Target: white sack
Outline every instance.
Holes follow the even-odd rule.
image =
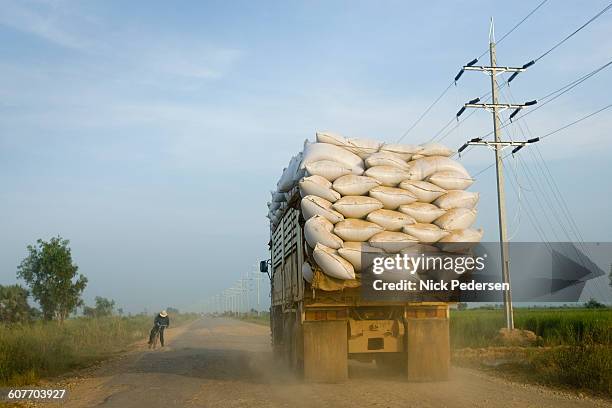
[[[319,143],[326,143],[335,145],[340,146],[347,146],[347,139],[340,135],[336,133],[330,132],[316,132],[316,141]]]
[[[329,221],[334,224],[344,219],[344,217],[338,212],[332,209],[332,203],[320,197],[309,195],[301,200],[302,215],[306,221],[316,215],[320,215]]]
[[[365,195],[373,188],[378,186],[382,183],[375,179],[367,176],[359,176],[350,174],[350,175],[342,176],[334,181],[333,185],[333,189],[338,192],[343,196],[354,196]]]
[[[278,202],[278,203],[286,201],[285,195],[283,193],[274,191],[272,193],[271,191],[272,201],[273,202]]]
[[[351,138],[347,139],[347,143],[344,147],[349,151],[357,155],[361,158],[364,159],[370,155],[379,151],[381,144],[380,142],[374,140],[361,138]]]
[[[343,247],[338,250],[338,254],[348,261],[353,265],[355,271],[358,272],[362,271],[362,269],[366,268],[371,265],[362,265],[362,259],[363,253],[385,253],[382,249],[373,247],[361,242],[345,242]]]
[[[366,241],[376,234],[383,231],[382,227],[374,223],[358,219],[347,219],[337,223],[334,228],[334,233],[345,241],[364,242]]]
[[[411,159],[414,155],[419,153],[422,149],[422,147],[416,145],[404,144],[383,144],[380,149],[381,152],[389,152],[400,156],[407,161]]]
[[[474,181],[474,179],[467,177],[463,174],[458,172],[452,171],[441,171],[437,172],[426,178],[426,181],[430,182],[437,185],[442,188],[449,190],[463,190],[469,187]]]
[[[335,161],[327,160],[322,160],[306,164],[306,170],[309,175],[317,175],[322,177],[332,182],[338,178],[345,175],[352,174],[352,168],[348,166]]]
[[[304,229],[304,236],[309,246],[314,248],[319,243],[331,248],[336,249],[340,248],[343,243],[339,237],[332,233],[333,228],[333,224],[321,216],[315,215],[305,222]]]
[[[305,168],[307,164],[323,160],[327,160],[336,161],[350,167],[354,173],[364,170],[364,164],[362,159],[358,156],[348,151],[341,147],[335,145],[324,143],[313,143],[305,146],[302,159],[301,168]]]
[[[360,196],[346,196],[341,198],[335,203],[331,207],[348,218],[363,218],[371,212],[382,208],[383,206],[381,202],[372,197]]]
[[[440,156],[432,156],[430,157],[425,157],[418,160],[424,162],[431,166],[432,172],[430,175],[437,172],[449,171],[453,171],[464,175],[469,178],[469,174],[463,165],[459,162],[448,157]]]
[[[449,230],[466,229],[470,227],[474,222],[476,218],[477,212],[475,209],[459,208],[452,208],[454,209],[447,210],[446,213],[434,221],[434,223],[443,229]]]
[[[423,243],[434,243],[438,241],[442,238],[450,234],[449,232],[441,229],[437,226],[433,224],[423,223],[416,223],[416,224],[404,226],[402,231],[416,238]]]
[[[450,234],[440,240],[438,244],[443,243],[477,243],[481,241],[484,232],[483,229],[471,229],[467,229],[457,230],[450,231]]]
[[[443,210],[432,204],[416,202],[409,204],[399,206],[399,211],[406,214],[410,216],[420,223],[430,223],[444,214],[446,210]]]
[[[471,192],[459,190],[449,190],[448,192],[434,201],[434,204],[441,208],[446,210],[453,208],[466,208],[470,209],[475,207],[479,199],[479,193],[475,192]]]
[[[320,176],[315,175],[306,177],[299,182],[300,193],[303,198],[309,195],[314,195],[323,198],[332,203],[336,201],[340,198],[340,194],[335,191],[331,188],[332,183]]]
[[[410,168],[409,173],[411,180],[422,180],[436,173],[446,171],[452,171],[463,175],[467,178],[469,178],[469,174],[462,164],[447,157],[439,156],[434,156],[430,157],[426,157],[415,159],[408,163]]]
[[[425,156],[443,156],[448,157],[454,154],[453,150],[442,144],[434,142],[430,143],[426,143],[421,145],[422,149],[419,153]]]
[[[429,203],[446,193],[446,190],[426,181],[412,180],[405,180],[400,184],[400,188],[404,189],[410,192],[415,195],[420,202]]]
[[[309,283],[312,283],[312,281],[314,274],[312,269],[309,263],[305,262],[304,262],[302,266],[302,275],[304,279],[305,280]]]
[[[327,250],[323,249],[321,244],[317,244],[314,249],[313,256],[315,261],[325,274],[335,278],[346,280],[355,279],[354,269],[352,264],[340,256]]]
[[[295,182],[299,177],[297,177],[299,170],[300,162],[301,164],[302,153],[292,157],[288,166],[284,171],[280,179],[277,184],[277,190],[280,192],[286,192],[290,190],[294,186]]]
[[[396,210],[400,205],[412,203],[417,201],[417,197],[409,191],[398,188],[391,187],[379,186],[380,187],[375,187],[369,191],[369,195],[375,198],[381,202],[385,209]]]
[[[410,247],[414,243],[419,241],[416,238],[401,232],[384,231],[375,235],[368,241],[370,245],[382,249],[388,253],[398,253],[402,250]]]
[[[443,252],[454,252],[463,253],[468,250],[469,250],[476,244],[481,241],[483,234],[483,229],[465,229],[463,230],[455,230],[450,232],[452,233],[442,239],[436,244]]]
[[[408,170],[409,168],[408,164],[405,159],[401,156],[397,154],[383,151],[372,154],[365,159],[365,163],[367,168],[378,166],[394,166],[399,168],[403,170]]]
[[[365,175],[375,178],[381,182],[383,186],[394,187],[404,180],[408,179],[410,177],[410,173],[407,171],[394,166],[375,166],[371,167],[365,171]]]
[[[388,231],[401,231],[403,227],[416,222],[413,218],[406,214],[396,211],[384,209],[380,209],[372,212],[367,215],[367,220],[380,226]]]
[[[279,208],[280,208],[280,203],[278,202],[269,202],[268,205],[269,211],[272,212],[273,212]]]

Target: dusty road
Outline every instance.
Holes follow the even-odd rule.
[[[611,407],[606,401],[580,398],[538,387],[513,384],[472,370],[453,369],[451,381],[440,383],[408,383],[398,376],[386,376],[374,367],[366,364],[351,364],[351,380],[343,384],[306,384],[296,379],[273,361],[270,349],[268,327],[225,319],[202,319],[182,328],[171,330],[165,350],[148,351],[144,346],[120,359],[110,362],[90,371],[82,378],[69,380],[69,397],[62,407],[117,407],[121,408],[220,407],[463,407]]]

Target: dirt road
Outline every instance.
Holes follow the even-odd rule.
[[[273,361],[269,345],[269,331],[265,326],[224,319],[201,319],[185,327],[170,331],[166,348],[162,350],[148,351],[144,345],[139,349],[89,372],[83,378],[67,380],[69,390],[68,399],[62,407],[118,407],[122,408],[219,407],[429,407],[611,407],[606,401],[576,397],[539,387],[513,384],[476,371],[454,368],[451,381],[439,383],[408,383],[397,375],[385,375],[373,366],[365,364],[351,364],[350,369],[351,380],[343,384],[309,384],[301,382]],[[40,406],[50,407],[48,403]]]

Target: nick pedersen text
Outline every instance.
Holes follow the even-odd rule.
[[[456,290],[469,291],[504,291],[509,290],[509,283],[502,283],[467,281],[461,281],[456,279],[447,281],[423,280],[419,281],[403,280],[393,282],[386,282],[382,280],[373,280],[372,285],[373,289],[377,291],[452,291]]]

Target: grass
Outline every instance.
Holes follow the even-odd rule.
[[[247,322],[263,325],[268,326],[270,325],[270,318],[269,313],[263,313],[259,315],[253,315],[244,316],[240,317],[240,320]]]
[[[21,386],[36,383],[40,378],[57,375],[73,369],[88,366],[125,350],[129,344],[146,338],[152,325],[152,317],[139,315],[131,317],[81,318],[68,319],[63,325],[52,322],[37,322],[30,324],[20,324],[0,327],[0,385]],[[194,314],[172,316],[172,325],[175,326],[195,318]]]
[[[515,327],[535,332],[540,338],[536,346],[524,348],[501,347],[497,335],[498,329],[504,326],[503,310],[476,310],[454,311],[451,314],[451,343],[454,350],[454,360],[456,364],[485,367],[506,375],[516,376],[535,382],[584,390],[609,397],[612,396],[612,309],[515,309]]]
[[[612,309],[515,309],[515,327],[532,331],[542,338],[543,345],[577,345],[588,343],[612,345]],[[452,346],[456,348],[469,347],[485,347],[496,343],[495,339],[499,329],[505,325],[503,310],[496,309],[492,310],[478,309],[471,310],[452,311],[450,325]]]

